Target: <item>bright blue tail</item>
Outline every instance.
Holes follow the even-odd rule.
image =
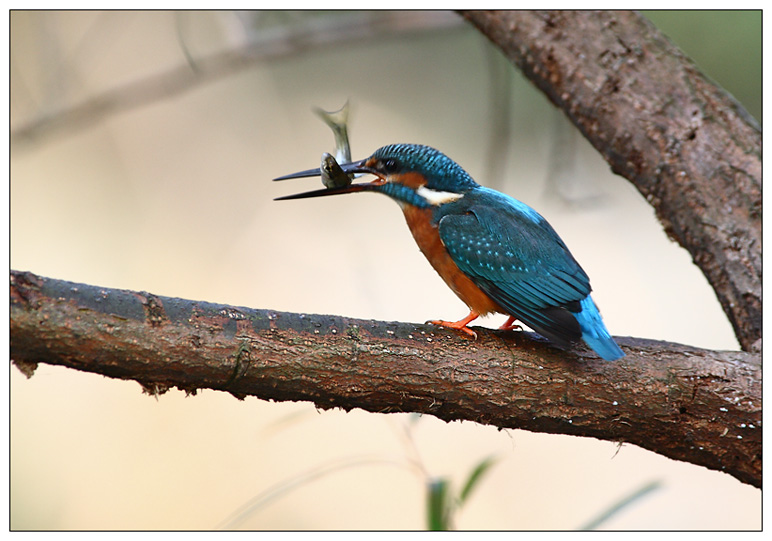
[[[599,356],[606,360],[611,361],[622,357],[626,355],[618,346],[610,335],[604,324],[600,314],[592,299],[589,295],[581,301],[581,311],[575,315],[582,331],[582,338],[588,346],[594,350]]]

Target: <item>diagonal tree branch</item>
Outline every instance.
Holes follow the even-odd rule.
[[[635,12],[509,11],[481,12],[469,11],[462,15],[487,36],[570,119],[609,163],[613,171],[631,180],[655,210],[668,235],[688,250],[714,289],[743,349],[761,351],[761,134],[756,123],[733,98],[706,78],[695,65],[647,20]]]
[[[530,334],[478,329],[480,340],[474,341],[433,326],[349,319],[337,316],[282,313],[157,296],[148,293],[101,288],[11,271],[10,347],[12,361],[30,377],[38,363],[49,363],[112,377],[139,381],[149,392],[162,392],[173,386],[192,393],[203,387],[229,392],[239,398],[251,395],[262,399],[311,401],[321,408],[360,408],[375,412],[411,411],[431,414],[447,421],[464,419],[505,428],[593,437],[618,442],[628,442],[667,456],[728,473],[746,483],[761,487],[761,354],[708,351],[670,343],[630,338],[617,339],[628,356],[617,362],[604,362],[582,347],[568,352],[556,349]]]

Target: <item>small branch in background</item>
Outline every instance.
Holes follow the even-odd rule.
[[[296,14],[269,13],[286,19],[275,25],[264,22],[268,16],[259,19],[257,28],[245,29],[246,41],[242,46],[195,58],[184,39],[183,23],[177,19],[175,32],[180,40],[185,63],[169,70],[102,93],[75,104],[44,114],[11,129],[11,143],[16,144],[58,134],[68,134],[88,127],[111,115],[173,97],[198,87],[236,74],[257,64],[325,47],[341,46],[356,42],[420,31],[462,27],[463,21],[453,12],[434,12],[409,11],[405,12],[376,12],[302,13]]]
[[[199,387],[221,390],[240,398],[249,395],[272,400],[310,401],[320,408],[360,408],[374,412],[421,412],[449,421],[463,419],[504,428],[593,437],[615,442],[628,442],[669,457],[725,472],[756,487],[761,485],[761,354],[703,350],[671,343],[631,338],[616,338],[628,356],[616,362],[602,361],[581,345],[570,351],[559,350],[528,333],[479,329],[477,341],[428,325],[361,320],[332,316],[282,313],[157,296],[150,293],[108,289],[11,271],[11,362],[22,363],[28,376],[37,363],[49,363],[121,379],[134,379],[154,394],[175,386],[193,395]]]
[[[353,456],[332,461],[312,468],[305,472],[296,475],[289,479],[279,482],[256,495],[236,510],[216,527],[217,530],[233,530],[241,528],[246,522],[264,508],[276,500],[292,491],[305,486],[328,475],[352,468],[360,467],[387,466],[402,468],[411,468],[410,463],[386,457],[369,457]]]

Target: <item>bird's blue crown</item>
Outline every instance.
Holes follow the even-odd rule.
[[[427,186],[433,190],[463,193],[479,186],[461,166],[441,152],[429,146],[414,144],[392,144],[380,148],[373,153],[372,157],[385,160],[391,158],[398,162],[398,172],[414,171],[424,176],[427,180]]]

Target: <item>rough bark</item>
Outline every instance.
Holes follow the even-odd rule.
[[[426,325],[349,319],[336,316],[282,313],[157,296],[147,293],[100,288],[11,271],[11,307],[10,332],[11,360],[28,375],[42,362],[139,382],[150,392],[162,392],[174,386],[192,393],[203,387],[229,392],[239,398],[249,395],[272,400],[312,401],[320,408],[359,408],[376,412],[411,411],[431,414],[447,421],[463,419],[505,428],[584,436],[634,444],[663,455],[728,473],[744,482],[761,487],[761,363],[759,354],[708,351],[670,343],[628,338],[616,338],[628,355],[618,362],[601,361],[588,349],[559,350],[528,333],[477,328],[479,340],[465,339],[451,331]]]
[[[612,171],[629,179],[652,205],[669,236],[686,248],[712,285],[744,351],[761,350],[761,134],[755,122],[734,99],[702,75],[695,65],[642,16],[633,12],[512,11],[468,12],[462,15],[488,37],[557,107],[561,108],[612,167]]]

